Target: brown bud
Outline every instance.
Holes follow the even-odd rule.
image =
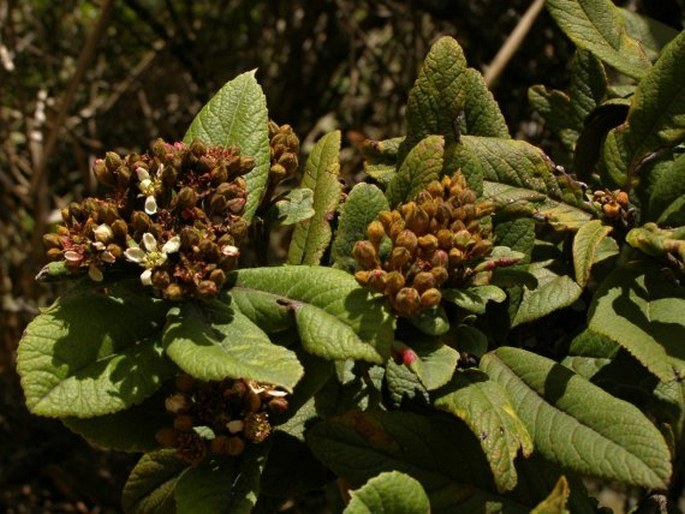
[[[123,219],[120,218],[113,221],[111,225],[112,232],[115,239],[121,242],[124,242],[128,233],[128,227],[126,223]]]
[[[175,385],[178,390],[185,393],[190,392],[193,388],[195,384],[195,378],[188,374],[184,373],[177,376],[175,380]]]
[[[369,271],[357,271],[354,275],[355,280],[362,286],[366,286],[368,283],[370,276],[371,272]]]
[[[106,167],[108,171],[113,172],[117,171],[120,166],[121,166],[122,162],[120,157],[117,153],[113,152],[107,152],[105,158],[104,162]]]
[[[61,249],[62,243],[59,235],[54,233],[43,234],[43,240],[44,246],[48,249],[54,248]]]
[[[427,191],[435,198],[442,198],[444,195],[444,190],[443,186],[439,181],[435,180],[430,182],[426,188]]]
[[[245,448],[245,444],[241,437],[236,436],[234,437],[230,437],[227,442],[225,449],[226,453],[230,456],[236,456],[242,454]]]
[[[406,248],[409,252],[413,254],[417,246],[418,242],[417,238],[415,234],[409,230],[405,229],[400,232],[397,236],[394,242],[397,247],[402,247]]]
[[[387,276],[386,272],[382,270],[377,269],[369,272],[368,281],[368,285],[373,288],[376,292],[382,293],[385,291]]]
[[[438,246],[444,250],[448,250],[452,247],[453,243],[453,239],[454,235],[451,230],[447,229],[440,229],[437,234]]]
[[[228,442],[229,438],[226,436],[220,435],[211,440],[210,445],[210,452],[216,454],[227,454],[227,450]]]
[[[214,269],[209,276],[209,280],[213,281],[219,289],[225,284],[226,280],[226,276],[224,272],[220,269]]]
[[[52,261],[61,260],[62,258],[62,250],[58,248],[51,248],[46,251],[46,255],[49,260]]]
[[[189,149],[192,154],[197,157],[204,155],[207,151],[206,147],[202,142],[198,140],[194,140],[191,144]]]
[[[624,191],[620,191],[616,196],[616,201],[620,206],[624,208],[628,206],[629,199],[629,195],[625,192]]]
[[[116,184],[116,180],[114,174],[114,170],[109,170],[104,160],[96,160],[93,166],[93,173],[97,181],[102,184],[109,187],[114,187]]]
[[[376,249],[378,248],[382,240],[385,235],[385,230],[382,223],[378,220],[374,220],[368,225],[366,233],[369,241],[373,244]]]
[[[430,288],[425,291],[421,294],[420,301],[422,307],[426,308],[430,308],[436,306],[440,303],[441,299],[441,294],[439,290],[435,288]]]
[[[180,414],[175,417],[173,421],[173,425],[176,430],[182,432],[188,432],[192,430],[193,426],[193,421],[192,417],[186,414]]]
[[[163,169],[161,173],[161,179],[163,184],[166,188],[170,189],[175,186],[177,178],[177,172],[175,166],[166,165]]]
[[[213,281],[209,280],[203,280],[198,284],[197,288],[197,292],[200,297],[205,298],[210,298],[214,296],[218,293],[218,289],[216,285]]]
[[[388,231],[391,225],[394,220],[391,211],[381,211],[378,215],[378,220],[380,221],[384,228],[386,232]]]
[[[386,293],[394,295],[405,285],[405,277],[398,271],[393,271],[388,273],[386,279]]]
[[[420,293],[422,293],[428,289],[435,287],[435,278],[431,272],[419,272],[414,278],[412,282],[412,287],[416,289]]]
[[[147,232],[151,225],[151,221],[149,217],[146,213],[139,211],[134,211],[131,216],[131,224],[136,232]]]
[[[245,409],[250,412],[257,412],[261,407],[261,400],[259,396],[252,388],[248,387],[245,393],[244,397],[244,401]]]
[[[220,166],[213,169],[210,174],[212,184],[216,186],[227,181],[228,179],[228,171],[225,166]]]
[[[439,221],[442,224],[446,224],[450,222],[455,216],[455,211],[447,202],[443,202],[438,205],[436,214],[435,215],[435,219]]]
[[[287,170],[282,164],[276,163],[271,166],[269,171],[270,179],[277,183],[281,181],[287,174]]]
[[[354,246],[352,250],[352,255],[359,264],[362,267],[366,269],[374,269],[379,263],[374,246],[368,241],[359,241]]]
[[[436,236],[432,234],[428,234],[418,238],[418,245],[424,252],[429,253],[433,252],[438,249],[438,240]]]
[[[165,407],[168,412],[175,414],[183,413],[190,409],[193,405],[192,400],[186,395],[181,393],[177,393],[170,396],[165,399]]]
[[[217,214],[221,214],[225,212],[227,208],[227,202],[224,196],[215,194],[211,198],[209,203],[209,207],[210,213]]]
[[[602,206],[603,212],[607,217],[612,218],[616,217],[621,213],[621,208],[619,204],[615,203],[607,203]]]
[[[170,283],[170,279],[169,274],[165,271],[155,270],[152,275],[152,282],[155,288],[159,290],[164,290]]]
[[[132,172],[127,166],[123,165],[118,168],[116,175],[117,186],[122,188],[126,188],[129,184],[131,180]]]
[[[197,246],[200,240],[200,236],[197,230],[191,227],[184,227],[181,231],[180,235],[182,248],[188,250],[192,248],[193,246]]]
[[[182,209],[189,209],[193,208],[197,203],[199,198],[195,190],[190,187],[186,186],[181,189],[178,194],[177,199],[177,206]]]
[[[441,266],[437,266],[431,269],[431,274],[433,275],[435,282],[435,286],[438,287],[442,285],[449,277],[446,267]],[[445,266],[448,264],[446,262]]]
[[[234,198],[226,202],[226,207],[228,211],[235,215],[239,215],[243,213],[245,207],[246,201],[244,198]]]
[[[401,270],[408,263],[411,258],[411,254],[407,248],[403,247],[395,247],[392,251],[389,258],[388,265],[391,270]]]
[[[469,255],[471,259],[482,257],[486,255],[491,251],[493,243],[488,239],[479,239],[473,246],[470,250]]]
[[[168,448],[173,448],[177,446],[177,435],[175,430],[169,427],[165,427],[158,430],[155,434],[155,438],[159,444],[163,447]]]
[[[175,283],[170,283],[166,288],[163,293],[165,298],[169,300],[176,301],[180,301],[183,297],[183,289],[179,285]]]
[[[395,295],[395,305],[399,314],[409,314],[416,313],[420,307],[420,297],[418,292],[414,288],[404,287]]]
[[[390,226],[389,230],[386,231],[391,240],[394,242],[397,237],[405,228],[406,224],[404,220],[400,218],[393,221]]]
[[[455,246],[461,249],[465,249],[469,244],[472,238],[472,234],[467,230],[462,230],[454,234],[453,242],[454,246]]]
[[[458,248],[452,248],[449,252],[449,264],[451,268],[455,268],[460,266],[464,262],[465,256],[464,251]]]
[[[242,173],[246,173],[254,168],[255,164],[255,160],[251,157],[247,156],[240,156],[240,166]]]
[[[268,401],[267,407],[270,412],[274,414],[278,414],[282,413],[286,411],[288,407],[288,400],[283,397],[275,397]]]

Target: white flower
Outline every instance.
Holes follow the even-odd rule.
[[[107,243],[112,240],[113,236],[113,232],[109,225],[103,223],[94,228],[93,229],[93,233],[96,241],[103,243]]]
[[[158,186],[157,181],[152,179],[148,171],[142,167],[135,168],[139,182],[138,187],[143,195],[146,196],[144,207],[145,212],[149,215],[154,215],[157,211],[157,206],[155,196],[155,192]],[[158,171],[160,174],[163,169],[163,164],[161,164]]]
[[[143,236],[142,240],[143,248],[138,246],[129,248],[124,252],[125,256],[129,261],[137,263],[146,268],[141,275],[140,278],[143,285],[152,285],[152,271],[166,262],[168,255],[179,251],[181,242],[179,236],[174,236],[164,243],[160,251],[154,236],[147,231]]]

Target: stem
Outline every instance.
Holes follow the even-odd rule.
[[[545,0],[534,0],[515,28],[504,43],[491,63],[485,70],[484,79],[488,89],[496,82],[499,76],[505,68],[513,55],[519,47],[532,26],[535,20],[544,6]]]

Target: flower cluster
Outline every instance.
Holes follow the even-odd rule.
[[[352,253],[360,270],[354,276],[359,283],[385,295],[396,313],[409,316],[438,305],[442,298],[440,288],[452,288],[486,282],[493,267],[514,263],[490,258],[493,246],[490,214],[494,208],[489,201],[477,199],[476,193],[467,187],[464,176],[458,172],[451,177],[446,176],[440,181],[432,181],[413,201],[400,205],[396,210],[380,212],[378,218],[367,226],[367,240],[358,242],[354,247]]]
[[[271,159],[270,174],[271,179],[275,184],[296,171],[298,167],[299,140],[290,125],[285,124],[280,126],[273,121],[269,121],[269,128],[270,150]]]
[[[613,223],[619,223],[625,227],[629,225],[634,215],[634,211],[629,208],[629,195],[625,191],[617,190],[611,191],[607,189],[594,191],[592,194],[588,194],[589,199],[593,206],[602,212],[607,219]]]
[[[288,406],[285,392],[276,389],[272,386],[242,379],[205,382],[200,382],[187,375],[180,375],[176,380],[176,392],[165,400],[166,410],[174,416],[173,426],[160,429],[156,435],[157,440],[163,447],[176,449],[178,457],[191,464],[196,464],[208,454],[236,456],[243,452],[247,444],[260,443],[268,438],[272,430],[269,420],[270,415],[284,412]]]
[[[148,153],[130,154],[122,158],[114,152],[107,153],[106,158],[95,162],[93,170],[97,180],[107,188],[102,198],[88,198],[79,203],[73,203],[62,211],[63,224],[53,233],[43,236],[50,261],[63,261],[71,273],[87,272],[93,281],[102,281],[104,272],[114,270],[138,270],[142,284],[153,287],[158,294],[166,298],[176,300],[188,297],[212,298],[225,283],[226,273],[236,266],[239,255],[239,245],[247,230],[247,223],[242,217],[246,200],[246,184],[242,176],[254,167],[254,159],[241,155],[237,147],[208,147],[198,142],[188,145],[181,143],[169,144],[157,139]]]

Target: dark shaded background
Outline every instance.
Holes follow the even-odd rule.
[[[419,66],[431,43],[441,35],[452,35],[462,44],[470,66],[482,70],[491,61],[531,1],[459,0],[292,0],[288,1],[212,0],[119,0],[115,4],[82,80],[73,81],[80,53],[105,1],[0,0],[0,374],[0,512],[118,512],[121,486],[136,457],[95,451],[56,421],[28,415],[13,366],[16,344],[26,323],[57,294],[54,288],[35,285],[33,278],[44,262],[39,238],[65,205],[95,192],[89,165],[109,149],[123,153],[145,149],[154,138],[181,139],[193,116],[222,84],[243,71],[258,68],[257,76],[266,94],[271,118],[291,124],[302,139],[304,152],[320,134],[338,127],[354,141],[361,135],[382,139],[403,131],[404,105]],[[544,11],[493,89],[513,135],[544,146],[554,144],[526,103],[527,87],[537,83],[563,88],[568,79],[565,68],[573,47]],[[681,29],[682,0],[621,2]],[[348,180],[359,170],[360,159],[348,141],[343,156],[343,171]],[[62,124],[57,114],[71,86],[74,94]],[[52,136],[56,142],[42,173],[36,171]],[[314,512],[297,501],[290,512]]]

